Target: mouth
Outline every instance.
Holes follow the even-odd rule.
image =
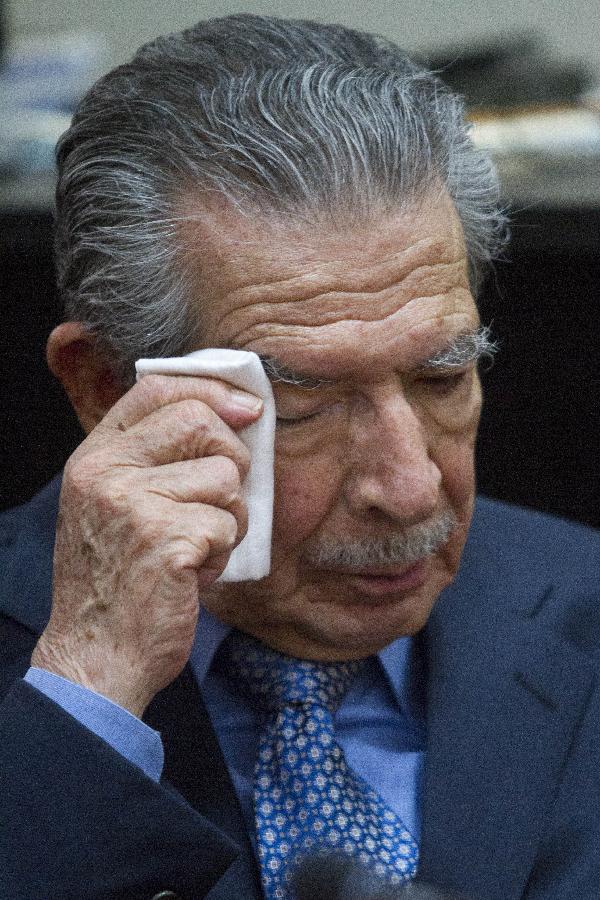
[[[389,567],[354,570],[337,570],[333,574],[344,579],[353,589],[355,593],[365,598],[382,599],[403,593],[421,587],[425,582],[427,575],[427,559],[422,559],[411,565],[402,569]]]

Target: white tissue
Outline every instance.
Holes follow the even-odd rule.
[[[251,453],[250,469],[243,485],[243,493],[248,507],[248,528],[246,536],[234,550],[224,571],[218,580],[224,582],[235,582],[262,578],[270,573],[274,482],[273,466],[274,462],[275,407],[272,389],[258,356],[252,352],[223,349],[207,349],[194,352],[184,357],[152,359],[141,359],[136,362],[137,379],[149,374],[182,375],[216,377],[260,397],[265,405],[260,419],[239,432],[239,436]]]

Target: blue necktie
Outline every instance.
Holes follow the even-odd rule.
[[[284,900],[290,896],[288,884],[296,864],[307,854],[328,851],[347,854],[389,881],[397,883],[415,877],[418,849],[413,838],[399,818],[367,783],[348,767],[342,750],[335,739],[333,717],[351,682],[362,666],[362,662],[320,663],[284,656],[245,634],[234,631],[226,639],[220,652],[227,675],[264,715],[254,785],[256,832],[264,895],[269,900]]]

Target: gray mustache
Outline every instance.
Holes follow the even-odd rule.
[[[332,540],[323,540],[316,546],[308,550],[305,556],[307,562],[319,568],[363,568],[379,566],[406,566],[434,553],[447,541],[458,523],[456,516],[447,510],[434,520],[416,525],[404,530],[389,534],[382,538],[376,538],[339,542]]]

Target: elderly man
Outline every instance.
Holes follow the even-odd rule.
[[[48,341],[48,364],[65,388],[87,434],[58,478],[28,504],[3,516],[0,570],[3,649],[0,733],[0,894],[13,898],[285,898],[294,866],[307,853],[341,851],[392,884],[418,878],[487,900],[596,898],[600,881],[600,700],[595,687],[598,637],[597,536],[583,529],[475,498],[473,454],[481,399],[476,363],[494,350],[473,298],[486,265],[501,248],[505,231],[492,168],[470,141],[458,99],[390,42],[338,27],[247,16],[213,20],[149,44],[90,89],[58,149],[57,263],[67,316]],[[205,347],[255,351],[272,380],[276,407],[275,497],[271,573],[258,581],[217,581],[247,526],[242,488],[250,457],[238,433],[263,413],[257,397],[217,378],[153,375],[134,383],[137,358],[181,355]]]

